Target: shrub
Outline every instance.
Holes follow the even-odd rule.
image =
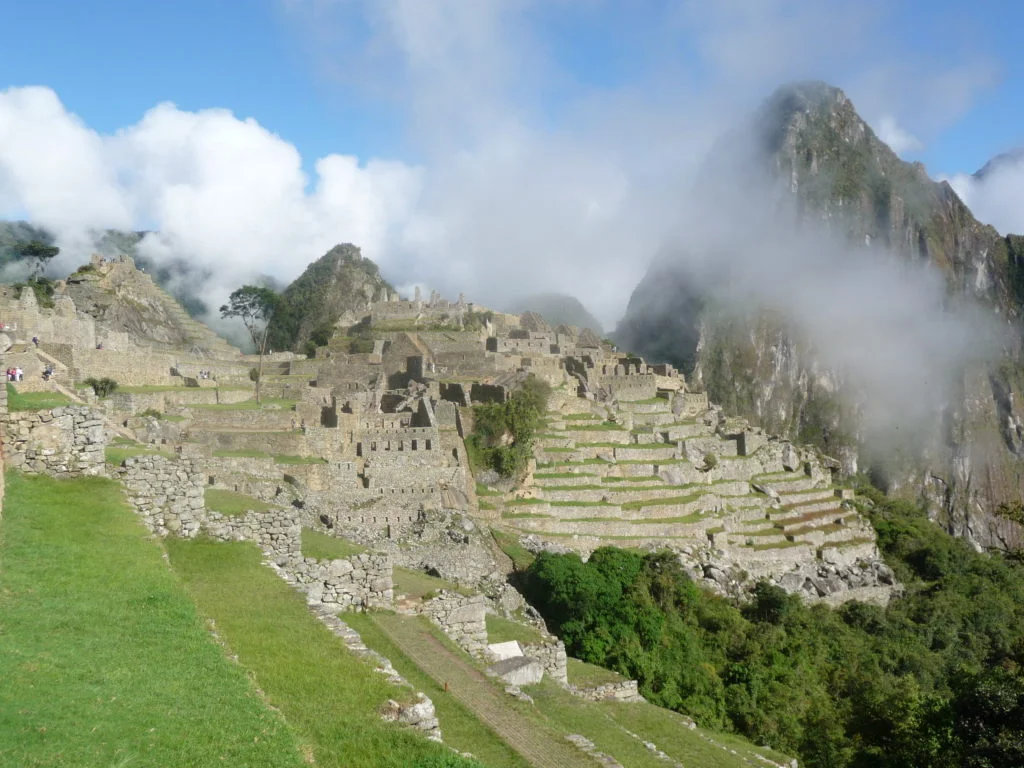
[[[504,477],[512,477],[522,473],[532,452],[533,438],[541,418],[546,411],[550,388],[545,382],[531,375],[523,384],[506,402],[483,405],[474,407],[474,430],[468,441],[467,449],[476,468],[491,468]]]
[[[704,464],[703,468],[705,471],[709,471],[715,468],[718,464],[718,459],[716,455],[712,453],[708,452],[703,457]]]
[[[101,398],[105,398],[118,389],[118,382],[108,377],[104,377],[99,379],[91,377],[82,382],[92,388],[95,394]]]

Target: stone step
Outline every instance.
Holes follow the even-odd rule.
[[[634,445],[630,446],[615,446],[613,454],[616,460],[648,460],[653,461],[672,459],[677,457],[677,446],[670,444],[665,445],[647,446]]]
[[[806,491],[792,492],[780,492],[780,502],[783,507],[788,508],[799,506],[825,500],[829,500],[836,501],[838,498],[836,490],[832,488],[823,488],[821,489],[810,489]]]
[[[542,490],[543,499],[550,501],[567,501],[596,502],[604,500],[614,504],[646,500],[677,497],[699,492],[700,487],[690,487],[666,486],[655,488],[632,483],[622,484],[601,483],[596,487],[570,488],[547,487]],[[628,486],[640,486],[638,488]]]
[[[634,426],[660,426],[670,424],[676,419],[669,410],[668,412],[642,413],[633,413],[632,418]]]
[[[816,481],[802,473],[774,473],[770,475],[756,475],[751,478],[751,482],[770,487],[781,494],[814,489]]]
[[[827,510],[836,508],[839,504],[839,500],[835,497],[810,501],[796,505],[783,505],[779,513],[773,515],[773,519],[785,519],[791,515],[795,516]]]
[[[856,514],[856,513],[837,507],[831,509],[808,513],[794,517],[781,520],[773,520],[773,522],[787,532],[799,531],[804,529],[824,526],[832,524]]]
[[[703,424],[693,423],[691,424],[671,424],[661,426],[658,430],[663,436],[665,440],[670,442],[682,439],[701,436],[706,436],[712,434],[712,428]]]

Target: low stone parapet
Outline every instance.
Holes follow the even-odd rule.
[[[627,680],[621,682],[604,684],[599,686],[582,688],[574,686],[568,686],[569,692],[574,696],[593,702],[607,701],[630,702],[641,702],[646,700],[639,693],[637,680]]]
[[[209,510],[204,510],[200,531],[214,539],[222,541],[254,541],[267,556],[279,565],[290,565],[301,561],[301,524],[298,509],[272,509],[262,512],[250,511],[240,516],[228,516]]]
[[[444,590],[439,596],[424,603],[421,610],[457,644],[472,655],[481,655],[486,651],[488,638],[485,618],[486,612],[486,598],[480,594],[467,596]]]
[[[6,430],[6,465],[31,474],[46,474],[58,477],[103,474],[107,439],[101,412],[86,406],[65,406],[48,410],[34,411],[17,411],[9,414]]]
[[[197,536],[206,514],[204,498],[204,476],[197,469],[192,459],[173,459],[157,455],[129,457],[121,467],[112,469],[112,475],[123,483],[128,501],[140,516],[148,529],[157,535],[164,536],[173,534],[185,538]]]
[[[291,564],[286,570],[300,590],[304,592],[309,603],[336,606],[343,610],[374,608],[391,608],[394,604],[392,560],[386,555],[370,554],[361,554],[348,558],[321,561],[309,558]]]
[[[554,642],[541,644],[531,644],[523,647],[523,654],[527,657],[537,660],[543,668],[546,675],[559,684],[564,686],[568,684],[567,671],[567,657],[564,644],[560,639]]]

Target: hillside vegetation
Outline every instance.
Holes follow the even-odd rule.
[[[372,301],[380,300],[393,289],[381,275],[376,264],[362,256],[358,247],[350,244],[338,245],[308,266],[304,272],[281,293],[280,304],[269,326],[268,342],[270,349],[304,351],[309,341],[315,346],[327,344],[336,322],[348,316],[350,326],[362,318],[358,314]]]
[[[1018,561],[976,554],[965,541],[946,535],[913,506],[865,489],[874,507],[871,516],[887,559],[907,588],[887,609],[854,602],[835,610],[822,605],[808,606],[777,588],[761,584],[752,603],[742,607],[697,589],[671,554],[643,554],[611,548],[598,549],[584,565],[578,556],[541,553],[525,574],[526,595],[565,642],[570,654],[641,680],[641,692],[653,702],[691,715],[704,726],[735,730],[757,742],[798,754],[807,766],[1024,766],[1024,566]]]

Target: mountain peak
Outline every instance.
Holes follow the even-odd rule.
[[[981,180],[999,170],[1024,163],[1024,146],[1017,147],[994,157],[986,163],[983,167],[973,174],[974,178]]]

